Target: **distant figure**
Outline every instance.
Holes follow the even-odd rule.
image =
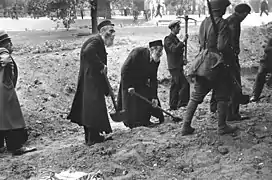
[[[159,4],[158,4],[156,13],[155,17],[159,16],[158,15],[162,18],[162,15],[160,11],[162,6]]]
[[[82,6],[80,9],[81,18],[84,19],[84,8]]]
[[[263,12],[268,16],[269,15],[268,12],[268,4],[266,0],[263,0],[261,3],[261,11],[260,15],[261,17]]]

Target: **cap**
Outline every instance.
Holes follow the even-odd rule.
[[[227,7],[231,4],[229,0],[210,0],[211,9],[214,11],[226,8]]]
[[[251,8],[248,4],[242,3],[244,4],[240,4],[235,7],[235,12],[240,13],[250,13],[251,9]]]
[[[156,41],[149,42],[149,47],[159,46],[163,46],[162,41],[163,40],[154,40]]]
[[[100,23],[99,23],[97,27],[98,31],[100,31],[102,27],[110,25],[114,26],[114,24],[111,24],[113,23],[109,20],[105,20],[103,21]]]
[[[11,39],[10,38],[6,32],[7,31],[1,30],[0,31],[0,42],[1,42],[7,39]]]
[[[181,23],[180,20],[173,20],[175,21],[171,21],[168,26],[169,29],[171,29],[176,26],[176,25]]]

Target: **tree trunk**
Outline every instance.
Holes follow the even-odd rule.
[[[111,12],[110,1],[107,0],[106,3],[105,14],[106,12],[106,19],[111,19]]]
[[[91,17],[92,29],[92,33],[94,34],[98,32],[97,27],[97,0],[93,0],[92,2],[91,13]]]

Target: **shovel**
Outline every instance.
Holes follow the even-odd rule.
[[[136,90],[133,88],[129,88],[128,91],[131,95],[134,95],[138,97],[146,102],[151,105],[153,105],[151,101],[150,101],[146,98],[134,91]],[[182,119],[178,117],[176,117],[171,114],[165,110],[158,106],[156,108],[160,110],[169,116],[172,117],[174,122],[178,122],[182,121]]]
[[[114,94],[112,88],[108,79],[107,75],[103,73],[107,84],[109,89],[109,93],[113,103],[115,111],[115,113],[110,113],[110,115],[113,121],[116,122],[121,122],[126,119],[126,115],[124,110],[120,111],[117,110],[117,103],[116,103]]]

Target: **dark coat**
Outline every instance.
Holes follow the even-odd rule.
[[[272,39],[271,37],[268,41],[268,42],[264,50],[264,54],[262,59],[260,61],[261,65],[265,68],[272,72]]]
[[[95,35],[87,40],[83,45],[81,49],[80,56],[80,68],[77,89],[72,106],[71,111],[67,118],[73,122],[86,127],[93,128],[100,132],[104,132],[108,133],[112,132],[108,117],[107,109],[104,96],[108,93],[108,87],[106,83],[105,78],[101,71],[107,63],[107,55],[103,40],[100,35]]]
[[[7,50],[3,48],[0,48],[0,59],[5,58],[4,56],[8,57],[10,61],[10,63],[4,67],[0,65],[0,131],[5,130],[11,130],[25,128],[25,123],[20,106],[17,95],[15,90],[18,74],[17,66],[15,62],[9,54]]]
[[[157,94],[158,83],[157,82],[157,72],[159,64],[154,62],[155,61],[150,61],[150,53],[148,48],[139,47],[132,50],[123,65],[121,71],[121,80],[118,97],[118,109],[122,109],[126,111],[127,115],[127,118],[124,124],[129,127],[132,127],[144,125],[148,125],[151,115],[159,118],[162,114],[161,112],[157,111],[150,105],[145,102],[137,97],[128,93],[128,89],[133,87],[136,92],[147,98],[151,101],[153,99],[158,99]]]
[[[236,56],[238,56],[240,52],[240,42],[241,26],[241,21],[238,15],[236,14],[238,13],[233,13],[232,15],[227,18],[231,34],[231,45],[233,49]]]
[[[261,2],[261,11],[269,10],[268,9],[268,5],[266,1],[265,0]]]
[[[166,36],[164,40],[164,47],[167,57],[168,69],[181,69],[184,64],[183,55],[185,45],[177,38],[177,36],[171,33],[169,34],[171,35]]]

